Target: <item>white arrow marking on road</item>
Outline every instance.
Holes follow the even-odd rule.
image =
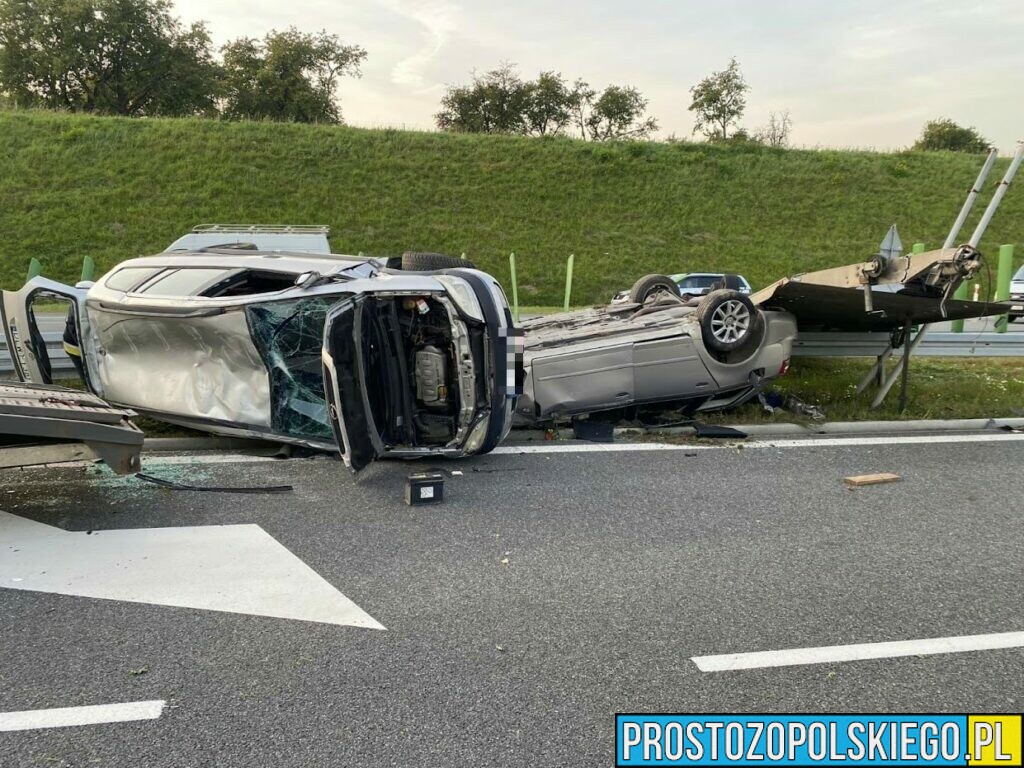
[[[161,716],[165,704],[164,700],[146,701],[122,703],[0,713],[0,732],[87,725],[157,719]]]
[[[0,511],[0,586],[22,590],[264,616],[377,629],[385,628],[256,524],[228,525],[70,532]]]

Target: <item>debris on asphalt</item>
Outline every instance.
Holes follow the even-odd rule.
[[[609,422],[587,419],[573,419],[572,425],[575,439],[598,443],[610,443],[614,442],[614,425]]]
[[[735,428],[719,425],[705,424],[694,420],[693,427],[697,437],[702,438],[729,439],[743,439],[747,438],[747,434]]]
[[[405,486],[405,503],[410,506],[423,504],[438,503],[443,500],[444,480],[444,473],[437,471],[426,471],[408,475]]]
[[[844,482],[849,487],[857,487],[887,483],[896,482],[902,480],[899,475],[891,473],[878,473],[872,474],[844,477]]]
[[[294,490],[292,485],[268,486],[238,487],[198,486],[167,480],[143,473],[136,473],[135,478],[172,490],[208,492],[238,493],[251,494],[266,494],[290,492]]]

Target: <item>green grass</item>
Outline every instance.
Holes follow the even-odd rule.
[[[601,146],[570,139],[548,140],[262,123],[108,118],[41,112],[0,111],[0,284],[9,289],[21,283],[30,256],[42,260],[46,276],[68,281],[77,279],[84,255],[92,255],[101,271],[126,258],[156,252],[197,223],[323,223],[331,225],[335,251],[389,256],[410,249],[464,253],[507,284],[509,251],[517,252],[520,302],[531,305],[561,304],[566,256],[575,253],[574,304],[599,302],[645,273],[708,270],[742,272],[758,287],[786,274],[859,260],[873,251],[891,223],[898,222],[905,242],[940,244],[978,170],[981,158],[949,154],[782,150],[690,144],[629,143]],[[982,246],[992,257],[997,244],[1019,238],[1024,194],[1012,189]],[[1004,158],[993,173],[995,179],[1007,165]]]
[[[873,359],[860,358],[809,359],[795,357],[790,372],[772,387],[778,391],[793,394],[808,403],[822,406],[829,421],[913,419],[955,419],[1024,416],[1024,358],[963,358],[959,359],[912,357],[907,410],[901,414],[897,411],[899,383],[893,388],[880,408],[874,411],[870,406],[876,389],[857,395],[854,388],[869,369]],[[805,420],[788,413],[769,415],[756,402],[708,419],[721,423],[800,422]]]

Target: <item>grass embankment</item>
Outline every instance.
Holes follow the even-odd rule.
[[[980,165],[980,158],[953,154],[782,150],[690,144],[633,143],[602,145],[567,139],[547,140],[264,123],[108,118],[40,112],[0,111],[0,286],[20,286],[30,256],[42,260],[47,277],[76,280],[85,254],[93,257],[102,271],[125,258],[158,251],[198,222],[324,223],[332,226],[332,245],[340,252],[386,255],[413,249],[465,254],[506,282],[509,251],[517,252],[520,302],[531,305],[561,304],[566,256],[576,253],[573,304],[600,302],[646,273],[697,270],[737,271],[760,287],[786,274],[849,262],[871,253],[891,223],[897,221],[905,242],[941,243]],[[1024,197],[1010,192],[982,247],[993,257],[995,245],[1020,236]],[[1001,176],[1005,158],[991,176]]]

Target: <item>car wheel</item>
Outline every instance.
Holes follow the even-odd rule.
[[[402,256],[401,268],[405,271],[420,271],[425,272],[456,268],[465,268],[476,269],[475,264],[468,260],[444,254],[424,252],[405,252]]]
[[[697,316],[705,346],[713,352],[725,353],[759,345],[764,335],[764,324],[762,316],[746,295],[734,290],[719,289],[711,292],[705,296],[697,310]]]
[[[643,277],[636,281],[630,290],[629,295],[630,301],[641,305],[649,298],[658,294],[664,294],[673,298],[679,299],[679,287],[672,279],[665,275],[652,274]]]

